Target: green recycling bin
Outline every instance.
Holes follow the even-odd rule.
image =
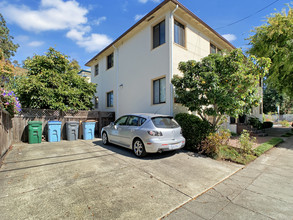
[[[41,143],[42,139],[42,122],[40,121],[29,121],[28,123],[29,139],[29,144],[32,144]]]

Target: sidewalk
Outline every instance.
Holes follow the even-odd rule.
[[[258,219],[293,219],[293,137],[287,139],[284,143],[264,154],[246,167],[232,176],[195,199],[187,203],[164,218],[165,219],[194,219]]]

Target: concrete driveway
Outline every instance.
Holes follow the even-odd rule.
[[[99,138],[92,141],[77,140],[72,142],[64,141],[56,143],[45,143],[31,145],[25,144],[18,144],[8,153],[0,170],[0,206],[1,220],[12,219],[156,219],[161,217],[214,186],[243,167],[232,163],[214,160],[183,151],[171,152],[149,155],[143,159],[135,158],[131,151],[114,145],[104,146]]]

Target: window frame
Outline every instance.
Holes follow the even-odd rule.
[[[106,93],[106,107],[109,108],[113,108],[114,106],[114,95],[113,90]],[[112,103],[107,102],[109,101],[108,96],[109,95],[112,94]]]
[[[152,80],[152,103],[153,105],[164,104],[166,103],[166,97],[167,91],[166,93],[167,86],[166,81],[167,83],[166,78],[166,76],[163,76]],[[163,101],[161,101],[161,92],[160,94],[161,89],[161,85],[160,81],[163,79],[165,79],[165,100]],[[157,104],[155,101],[155,85],[154,85],[156,81],[159,81],[159,101]]]
[[[99,74],[99,63],[95,65],[94,68],[94,76],[100,75]]]
[[[186,26],[180,22],[178,20],[174,19],[174,43],[185,48],[186,48]],[[184,29],[183,30],[183,36],[182,41],[183,39],[183,44],[179,43],[181,42],[176,42],[176,30],[175,32],[176,25],[179,29],[180,30]],[[181,39],[179,38],[180,34],[179,33],[181,32],[178,32],[179,36],[178,35],[178,39]],[[178,24],[178,25],[176,24],[177,22]],[[181,26],[183,27],[180,27]]]
[[[166,43],[166,23],[165,19],[159,22],[155,25],[152,26],[152,49],[154,49]],[[158,45],[155,45],[155,28],[158,27],[159,27],[159,34]],[[164,39],[161,39],[161,30],[165,31],[164,32],[163,35],[164,33]],[[161,24],[164,23],[164,28],[161,29]]]
[[[107,70],[111,69],[114,65],[114,54],[112,51],[112,53],[108,55],[106,59],[106,63],[107,65],[106,64]]]
[[[223,53],[222,49],[218,48],[216,45],[211,42],[210,43],[210,54],[218,54],[222,55]],[[212,53],[212,47],[214,47],[215,51],[216,52]]]

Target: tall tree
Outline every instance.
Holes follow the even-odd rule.
[[[0,14],[0,47],[2,50],[4,54],[5,59],[9,60],[12,57],[10,56],[14,56],[16,51],[19,46],[18,44],[14,44],[12,40],[14,39],[14,37],[10,35],[9,30],[6,25],[6,22],[3,17],[1,13]]]
[[[261,78],[268,71],[270,60],[266,58],[257,59],[254,57],[248,57],[244,56],[241,50],[237,49],[226,55],[212,54],[204,58],[199,62],[194,61],[182,62],[179,65],[179,69],[183,74],[183,76],[174,76],[172,82],[175,87],[176,96],[176,100],[191,111],[195,111],[203,119],[213,118],[212,124],[216,127],[224,115],[228,115],[234,117],[245,114],[250,113],[252,107],[259,105],[260,99],[258,85],[260,76]]]
[[[24,65],[28,70],[28,75],[20,78],[16,80],[16,92],[23,107],[52,109],[65,110],[85,110],[90,109],[93,105],[91,100],[96,90],[96,84],[86,82],[83,78],[77,75],[78,70],[69,61],[67,56],[57,51],[53,48],[49,48],[48,52],[44,55],[36,55],[32,58],[28,58],[24,61]]]
[[[280,94],[284,93],[293,98],[293,40],[293,10],[288,4],[288,10],[284,9],[281,13],[274,13],[269,17],[267,17],[266,23],[259,27],[256,27],[253,31],[255,34],[247,39],[250,40],[251,49],[247,52],[258,57],[266,57],[271,59],[272,63],[267,77],[267,81],[271,87],[277,90]]]

